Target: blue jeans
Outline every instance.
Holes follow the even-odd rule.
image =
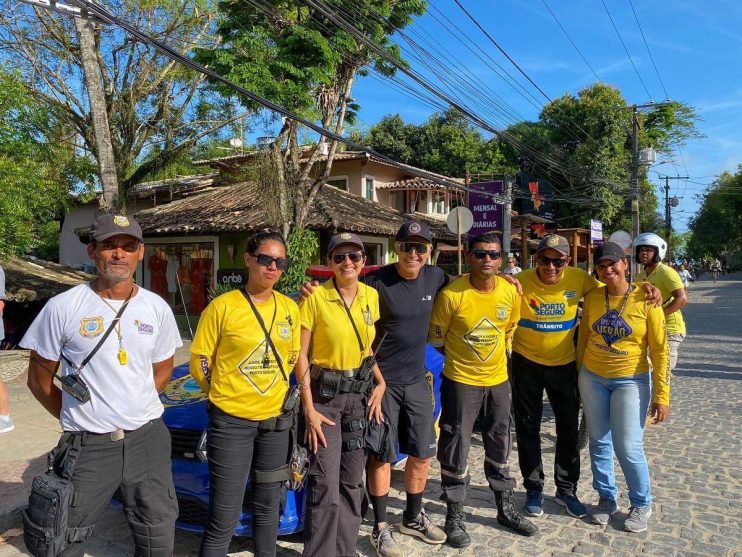
[[[589,437],[589,448],[594,487],[602,497],[617,499],[613,456],[614,450],[626,480],[630,504],[635,507],[645,507],[651,505],[650,480],[648,467],[643,447],[643,433],[650,397],[650,372],[635,377],[611,379],[601,377],[582,366],[579,372],[578,384],[583,407],[587,421]]]

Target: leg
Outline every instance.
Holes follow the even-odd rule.
[[[545,367],[530,361],[518,353],[514,353],[512,359],[512,369],[513,401],[519,464],[523,479],[523,484],[527,491],[543,492],[544,476],[541,449],[540,428],[543,411],[544,372]]]
[[[124,466],[121,493],[124,504],[124,510],[134,537],[135,545],[135,556],[140,557],[170,557],[173,553],[175,524],[178,514],[178,507],[171,472],[171,451],[170,434],[160,418],[143,426],[129,439],[123,439],[123,450]]]
[[[580,395],[588,426],[589,444],[589,449],[593,479],[593,486],[601,497],[616,500],[617,496],[613,458],[613,446],[611,430],[611,392],[606,384],[606,380],[591,372],[583,366],[579,373],[578,382]]]
[[[632,507],[649,507],[651,503],[650,480],[648,467],[643,447],[643,434],[650,393],[649,372],[641,376],[622,380],[616,385],[611,397],[610,408],[612,433],[616,455],[626,480],[630,502]]]
[[[252,495],[252,510],[254,553],[255,557],[276,557],[276,541],[279,522],[279,508],[283,481],[278,481],[263,483],[258,483],[254,477],[251,483]],[[254,470],[259,471],[273,471],[286,468],[289,457],[289,444],[290,430],[283,431],[259,432],[255,442],[255,448],[253,460]]]

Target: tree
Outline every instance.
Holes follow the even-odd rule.
[[[736,173],[723,172],[704,193],[699,195],[700,207],[697,213],[691,220],[689,224],[690,237],[688,244],[687,253],[692,257],[715,257],[721,254],[739,250],[742,245],[742,165],[739,165]]]
[[[220,42],[218,48],[198,50],[196,59],[236,83],[275,103],[313,120],[341,136],[346,122],[352,123],[357,107],[350,96],[356,76],[370,65],[383,74],[392,75],[393,67],[384,58],[372,52],[318,10],[299,0],[267,0],[258,7],[248,0],[220,2],[217,32]],[[299,140],[300,127],[296,121],[284,120],[263,162],[263,201],[269,208],[277,225],[281,226],[286,237],[292,228],[303,229],[314,199],[329,177],[338,144],[321,137],[313,150],[303,151]],[[399,57],[398,48],[387,38],[396,30],[407,26],[414,16],[423,14],[427,3],[422,0],[360,0],[353,5],[353,25],[392,56]],[[348,8],[342,0],[326,1],[334,11],[345,14]],[[248,109],[258,110],[259,106],[241,96],[238,101]],[[224,96],[234,95],[231,90],[215,82],[213,87]],[[319,172],[312,173],[318,161],[321,165]]]
[[[54,113],[61,123],[71,130],[77,153],[90,155],[110,166],[110,157],[101,153],[94,125],[102,120],[91,111],[87,92],[93,93],[98,105],[104,105],[107,114],[116,180],[124,192],[133,185],[162,170],[201,140],[212,136],[236,118],[234,107],[202,88],[203,78],[149,49],[112,25],[94,26],[80,42],[73,18],[6,0],[0,0],[0,61],[10,62],[20,71],[33,99]],[[116,0],[107,5],[113,12],[186,54],[190,53],[196,43],[208,49],[217,43],[213,33],[213,9],[211,0]],[[102,84],[102,92],[96,93],[84,85],[95,81],[96,75]],[[85,39],[93,44],[85,49]]]
[[[93,161],[76,157],[69,141],[70,134],[56,114],[35,102],[18,75],[0,66],[0,185],[0,258],[21,255],[47,241],[50,226],[56,221],[61,210],[69,204],[74,189],[79,194],[92,190],[94,169]]]

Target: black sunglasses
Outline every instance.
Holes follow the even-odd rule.
[[[502,252],[494,250],[474,249],[470,253],[478,259],[485,259],[488,255],[492,260],[497,259],[501,257]]]
[[[253,254],[256,260],[259,265],[268,267],[275,262],[277,269],[283,271],[287,270],[290,264],[289,258],[275,258],[270,256],[266,254]]]
[[[355,251],[353,252],[349,252],[337,253],[331,256],[331,260],[336,264],[340,264],[344,261],[346,257],[353,263],[357,263],[362,260],[363,256],[363,252],[359,251]]]
[[[428,249],[428,244],[424,243],[414,242],[398,242],[398,248],[400,252],[407,253],[411,252],[414,250],[416,253],[421,254],[427,253]]]
[[[567,260],[563,258],[551,258],[544,256],[539,256],[539,261],[542,265],[548,267],[550,263],[556,268],[560,268],[564,266],[567,262]]]

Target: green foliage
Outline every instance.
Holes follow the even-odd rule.
[[[697,214],[690,222],[689,229],[691,236],[688,242],[688,255],[695,258],[707,256],[715,257],[721,254],[740,250],[742,243],[742,165],[739,165],[736,174],[725,172],[716,179],[706,192],[698,196],[701,205]]]
[[[237,286],[231,283],[218,283],[214,286],[209,288],[207,294],[207,298],[208,302],[210,302],[217,297],[238,288]]]
[[[310,230],[299,228],[293,228],[288,237],[287,244],[287,256],[291,259],[291,264],[288,270],[284,272],[277,285],[277,290],[283,293],[288,294],[299,290],[302,284],[307,280],[306,269],[311,263],[313,258],[318,252],[319,245],[316,234]]]

